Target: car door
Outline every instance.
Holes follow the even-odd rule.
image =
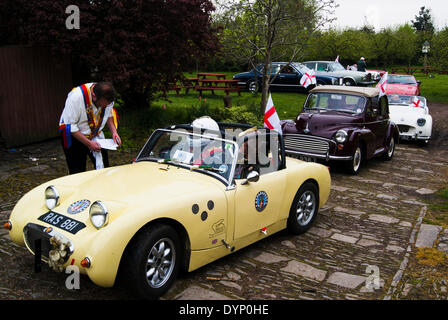
[[[282,89],[289,90],[297,88],[299,85],[299,80],[300,82],[299,76],[296,70],[291,66],[286,66],[282,65],[281,68],[280,72],[272,84],[272,85]]]
[[[366,109],[366,120],[365,127],[369,129],[373,134],[375,138],[374,145],[374,151],[384,146],[384,141],[387,129],[388,119],[384,119],[384,113],[382,113],[381,108],[380,101],[378,97],[374,97],[368,102]],[[381,99],[383,102],[383,109],[384,107],[384,100],[387,105],[387,100]],[[386,95],[383,98],[387,99]]]
[[[262,151],[266,156],[266,161],[258,161],[260,177],[258,181],[245,184],[246,179],[235,179],[236,188],[234,195],[234,227],[234,240],[240,239],[254,232],[261,232],[261,229],[268,227],[277,221],[279,216],[279,209],[282,205],[286,182],[286,170],[278,170],[279,157],[278,152],[270,152],[267,147]],[[278,140],[276,150],[278,150]],[[275,143],[270,143],[271,147]]]

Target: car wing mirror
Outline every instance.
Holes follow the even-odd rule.
[[[247,179],[241,184],[244,185],[245,185],[249,183],[256,182],[258,181],[260,176],[258,172],[256,170],[251,170],[247,176]]]

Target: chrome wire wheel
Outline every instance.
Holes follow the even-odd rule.
[[[314,215],[316,211],[316,207],[317,205],[316,201],[316,197],[314,193],[310,191],[305,191],[301,196],[297,204],[296,212],[297,214],[297,222],[298,222],[300,226],[304,226],[308,225],[313,218]]]
[[[146,276],[149,286],[153,288],[160,288],[167,282],[171,275],[174,269],[176,262],[176,253],[175,246],[172,240],[168,238],[162,238],[154,244],[150,251],[147,259],[146,270]]]
[[[358,146],[355,151],[354,155],[353,156],[353,163],[352,161],[353,168],[353,172],[358,172],[359,169],[361,164],[362,158],[362,152],[359,146]]]

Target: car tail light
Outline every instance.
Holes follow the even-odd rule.
[[[90,268],[91,264],[91,262],[89,258],[85,257],[81,262],[82,263],[80,263],[82,267],[86,268]]]

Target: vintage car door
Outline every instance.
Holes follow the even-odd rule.
[[[285,191],[285,170],[278,171],[262,175],[258,181],[242,185],[244,179],[236,180],[235,201],[235,221],[234,240],[239,239],[249,234],[260,230],[265,227],[267,227],[277,221],[279,215],[278,211],[282,204]]]
[[[274,80],[271,86],[284,89],[291,89],[295,87],[298,87],[299,85],[300,80],[299,75],[295,69],[291,66],[281,66],[282,68],[277,76]]]
[[[387,105],[387,100],[381,99],[383,105],[383,109],[382,111],[379,99],[375,97],[375,98],[370,99],[366,107],[366,121],[365,125],[373,134],[375,138],[375,149],[373,152],[384,146],[385,134],[386,136],[388,121],[388,116],[384,114],[384,100]]]

